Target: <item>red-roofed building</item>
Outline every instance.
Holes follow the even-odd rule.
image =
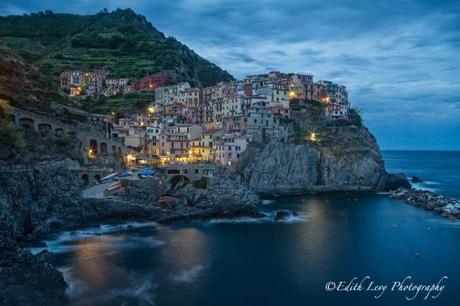
[[[170,80],[170,78],[164,73],[157,73],[155,74],[146,76],[140,79],[134,83],[134,89],[138,91],[153,91],[158,87],[164,86],[167,85]]]

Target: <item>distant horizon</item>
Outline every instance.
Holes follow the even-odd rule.
[[[139,14],[145,15],[155,28],[169,36],[175,37],[200,55],[226,70],[238,79],[249,73],[260,73],[273,70],[314,74],[315,80],[326,79],[345,85],[349,92],[351,104],[362,111],[364,122],[375,136],[382,149],[389,150],[460,151],[460,15],[456,1],[446,1],[442,3],[410,0],[403,3],[392,0],[382,3],[371,3],[360,0],[343,3],[339,1],[324,3],[320,1],[253,1],[231,0],[212,1],[208,0],[148,1],[102,1],[88,0],[60,2],[50,1],[5,0],[0,5],[0,15],[16,15],[47,10],[78,14],[94,14],[106,8],[110,11],[119,8],[130,8]]]

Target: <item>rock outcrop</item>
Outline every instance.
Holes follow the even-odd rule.
[[[337,191],[372,190],[379,191],[407,187],[407,179],[391,175],[386,172],[380,149],[373,135],[364,127],[358,127],[353,125],[337,126],[328,126],[319,115],[314,116],[314,111],[306,112],[292,112],[296,126],[296,134],[287,143],[274,141],[267,144],[251,143],[242,156],[236,170],[256,192],[270,194],[287,194]],[[309,139],[309,131],[315,131],[315,139]]]
[[[335,191],[366,190],[379,190],[384,189],[386,179],[390,178],[385,171],[384,165],[379,151],[371,151],[360,148],[342,151],[332,150],[327,147],[321,147],[307,142],[298,144],[294,143],[288,144],[273,142],[264,146],[251,144],[250,149],[246,152],[243,160],[238,167],[238,171],[250,186],[259,193],[276,194],[286,194]]]
[[[382,184],[380,189],[384,191],[392,191],[396,190],[400,188],[409,189],[411,188],[411,185],[404,173],[390,174],[387,173],[383,178],[382,180]]]
[[[434,211],[452,220],[456,220],[460,219],[460,201],[454,198],[446,197],[427,190],[420,190],[412,188],[408,189],[400,188],[391,193],[390,197],[399,200],[403,201],[409,204],[422,207],[428,210]]]
[[[171,195],[182,200],[183,205],[179,209],[176,208],[177,217],[166,217],[166,219],[187,219],[194,218],[198,219],[211,218],[229,217],[250,216],[254,217],[261,216],[256,209],[256,205],[260,200],[254,191],[248,188],[248,186],[237,177],[223,169],[217,173],[217,177],[214,184],[205,189],[195,187],[191,184],[188,184],[171,192]]]
[[[238,169],[249,185],[254,188],[257,192],[264,193],[287,193],[305,190],[312,190],[318,185],[320,156],[320,151],[316,148],[307,144],[288,144],[273,142],[264,146],[253,144],[250,145],[242,160],[238,165]]]
[[[56,306],[67,305],[68,301],[65,294],[66,284],[61,273],[54,268],[47,260],[45,254],[33,255],[28,251],[19,249],[16,243],[8,237],[9,235],[4,232],[0,232],[0,301],[2,305],[41,306]]]

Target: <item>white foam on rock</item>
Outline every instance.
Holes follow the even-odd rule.
[[[36,247],[28,248],[32,254],[36,254],[44,250],[54,253],[59,253],[66,252],[85,246],[85,244],[71,244],[71,242],[100,236],[104,236],[107,241],[111,238],[107,238],[109,234],[126,231],[132,228],[159,227],[159,224],[155,222],[129,222],[122,224],[107,224],[96,227],[89,228],[73,231],[65,231],[59,234],[55,239],[49,240],[45,240],[46,247]],[[136,241],[136,238],[131,238],[124,242],[126,247],[130,247],[130,245]],[[163,244],[161,241],[151,241],[149,244],[157,246]],[[94,242],[94,244],[99,244],[102,248],[102,241]],[[85,247],[89,247],[88,243]]]

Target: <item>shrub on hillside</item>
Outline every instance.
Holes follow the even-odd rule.
[[[7,101],[3,100],[0,100],[0,142],[8,148],[17,151],[23,149],[24,145],[24,140],[22,136],[16,129],[10,121],[7,113],[8,105]]]
[[[349,120],[351,124],[356,126],[358,127],[362,127],[363,125],[362,119],[359,111],[355,108],[350,108],[348,114]]]

